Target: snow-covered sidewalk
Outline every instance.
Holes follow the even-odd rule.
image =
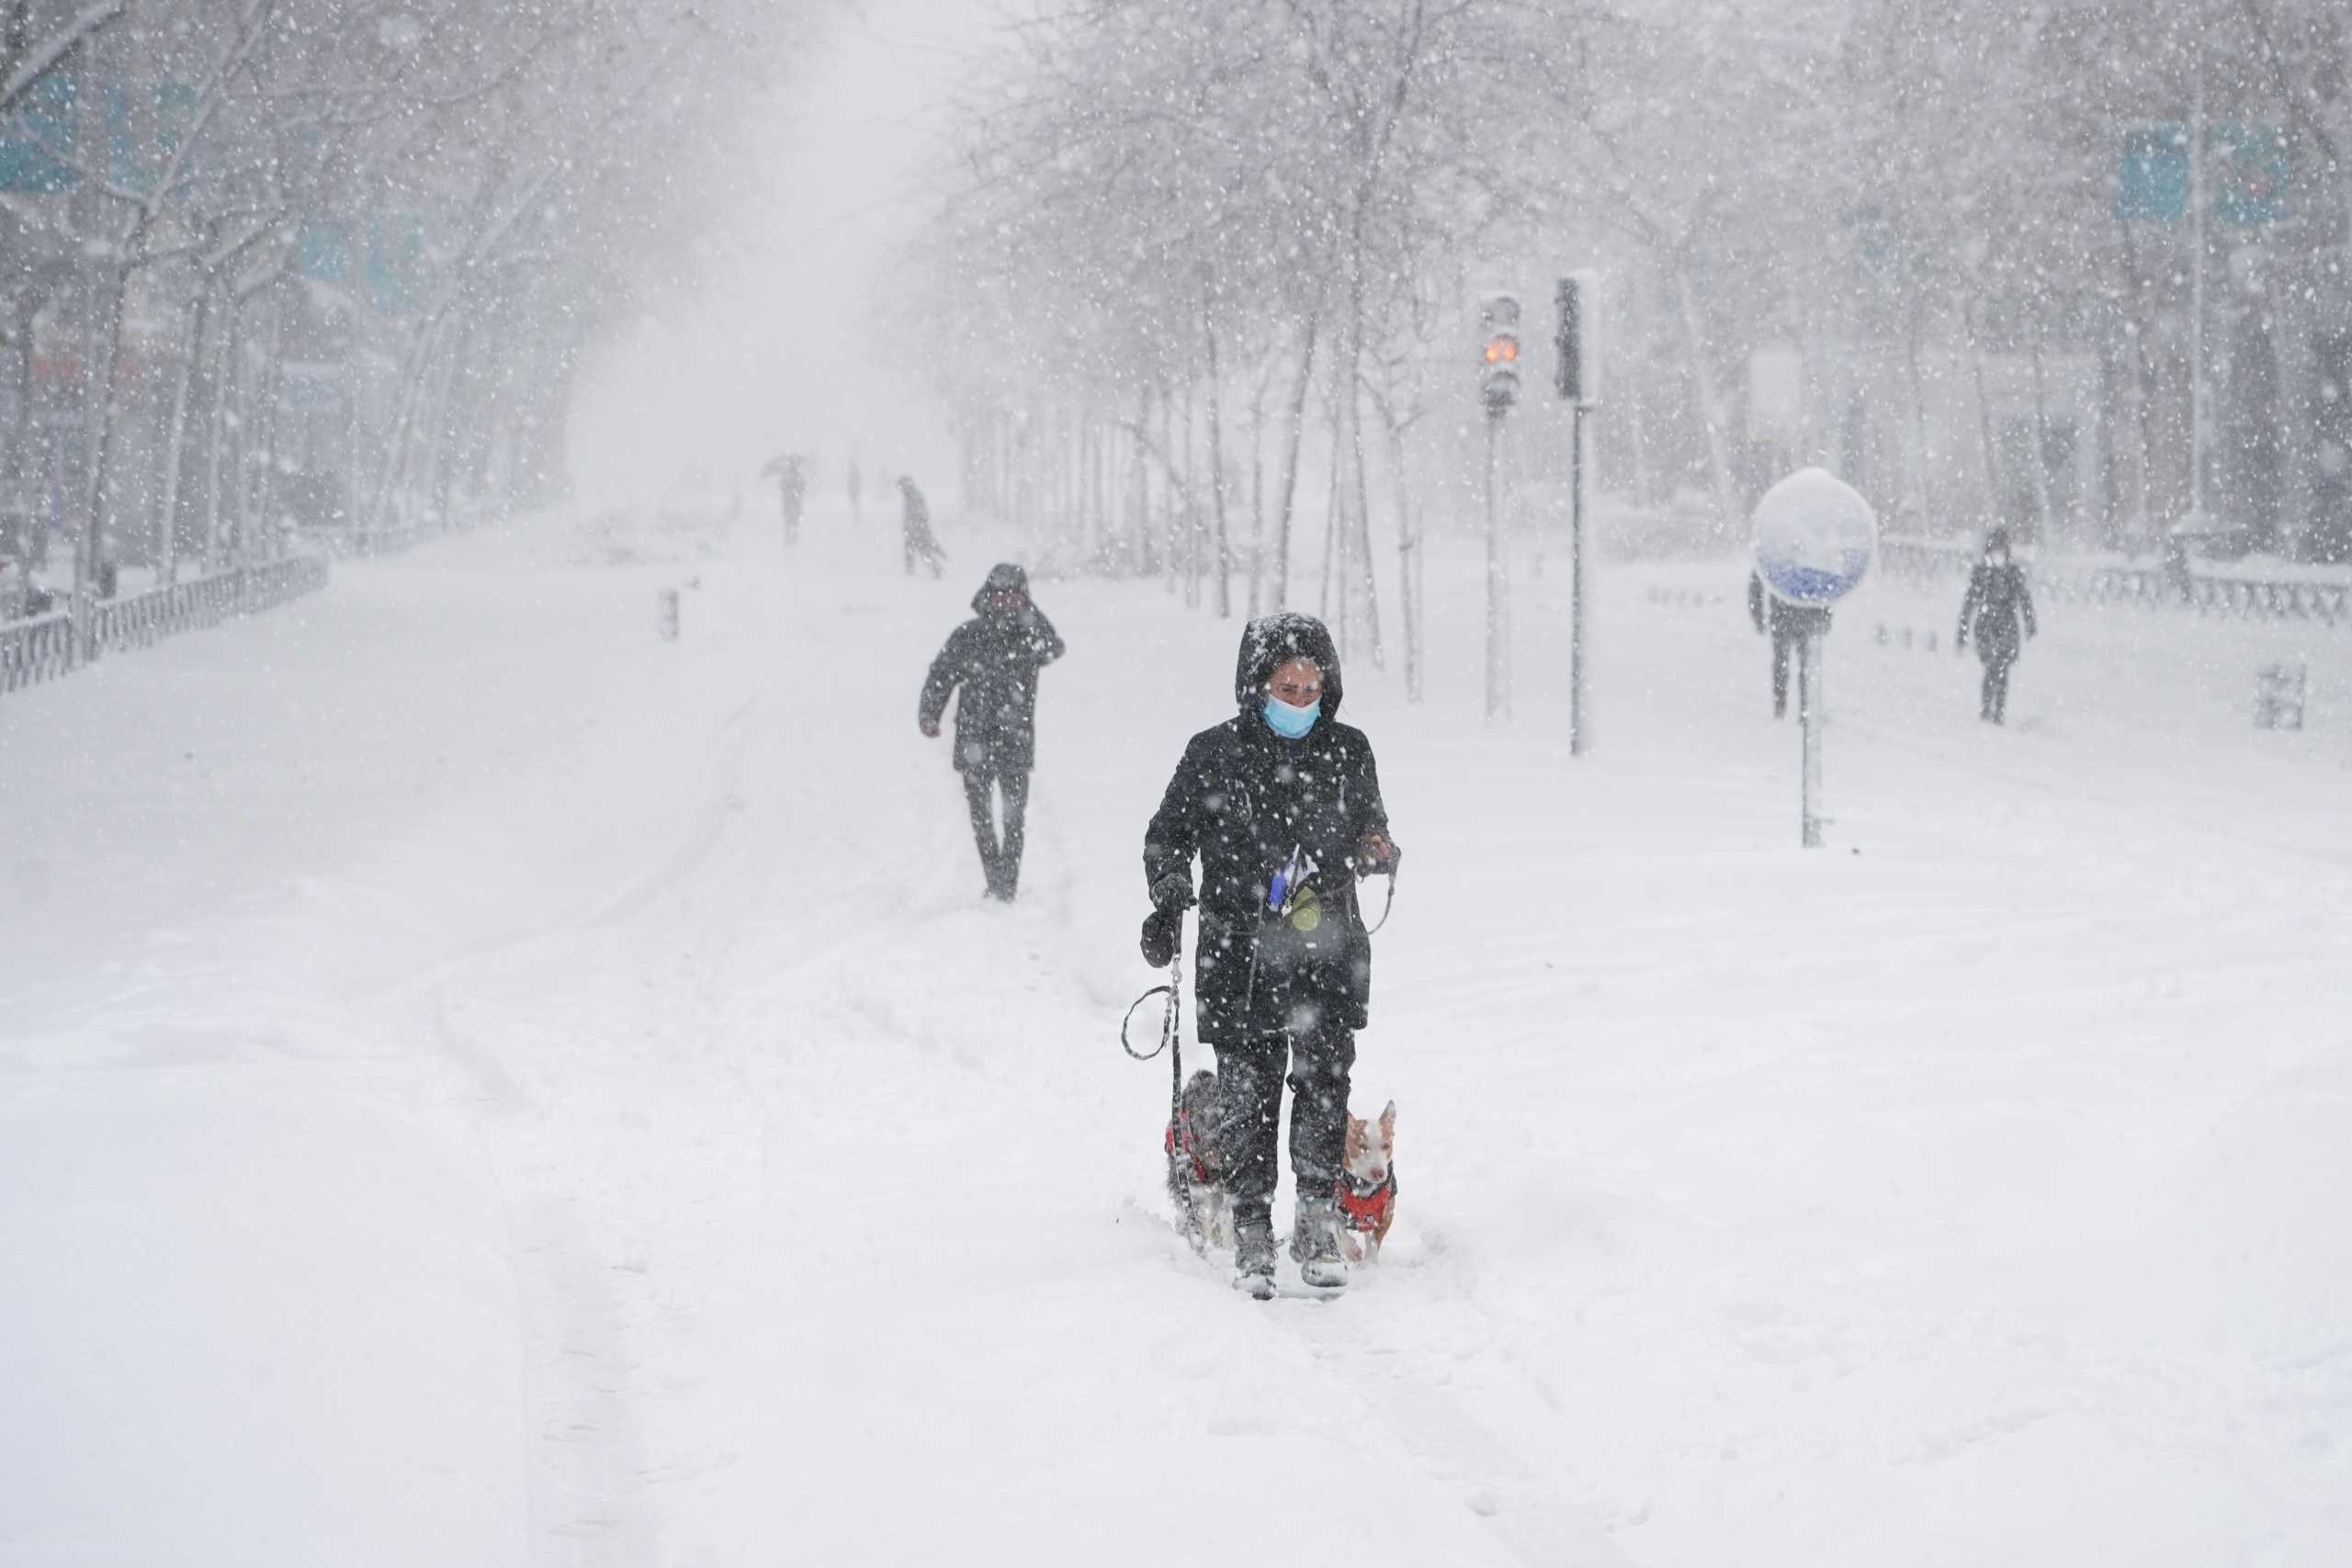
[[[1387,1258],[1339,1303],[1246,1303],[1172,1237],[1157,1189],[1166,1076],[1117,1052],[1116,1017],[1139,989],[1140,829],[1186,734],[1222,715],[1237,632],[1141,583],[1040,582],[1072,653],[1047,673],[1023,902],[986,908],[946,755],[914,732],[914,689],[988,562],[984,541],[952,534],[945,583],[899,577],[894,540],[820,511],[793,555],[744,522],[542,525],[342,569],[330,593],[0,704],[6,940],[0,943],[0,1562],[1184,1563],[1225,1549],[1383,1563],[2333,1563],[2352,1534],[2352,1242],[2332,1211],[2352,1171],[2352,845],[2335,732],[2253,737],[2224,703],[2242,649],[2116,648],[2111,626],[2051,613],[2020,675],[2014,731],[1974,722],[1972,663],[1875,647],[1853,629],[1902,600],[1858,604],[1831,650],[1833,852],[1795,851],[1794,735],[1762,716],[1763,649],[1741,619],[1736,567],[1613,567],[1602,579],[1598,751],[1565,756],[1556,579],[1526,585],[1515,725],[1478,724],[1476,561],[1436,561],[1431,702],[1413,709],[1358,650],[1348,705],[1374,739],[1406,864],[1357,1076],[1359,1101],[1397,1100],[1406,1197]],[[1719,613],[1648,605],[1651,583],[1721,584]],[[681,642],[655,638],[655,589],[686,584]]]

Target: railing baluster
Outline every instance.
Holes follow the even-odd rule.
[[[328,586],[331,570],[323,558],[300,557],[254,570],[224,573],[96,604],[92,613],[92,649],[99,655],[148,647],[182,632],[213,626],[241,613],[271,607]],[[68,673],[74,667],[71,610],[0,625],[0,692],[10,692]]]

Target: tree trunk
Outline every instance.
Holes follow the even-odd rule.
[[[2030,465],[2039,521],[2039,542],[2045,549],[2053,544],[2053,516],[2048,468],[2050,440],[2044,356],[2044,330],[2037,316],[2030,357],[2035,404],[2035,448]]]
[[[258,539],[248,537],[247,546],[250,552],[258,542],[263,558],[274,558],[281,553],[279,533],[273,522],[278,461],[279,410],[287,333],[286,310],[282,299],[269,301],[270,325],[261,382],[258,417],[263,423],[262,460],[254,475],[248,513]]]
[[[1688,272],[1687,258],[1678,257],[1673,270],[1679,313],[1706,431],[1711,478],[1716,499],[1718,531],[1732,530],[1741,512],[1729,464],[1727,423]]]
[[[1291,393],[1286,438],[1276,509],[1276,536],[1272,552],[1273,581],[1267,611],[1282,610],[1288,603],[1288,578],[1296,484],[1300,464],[1306,412],[1318,334],[1319,313],[1311,313],[1305,323],[1296,378]]]
[[[1921,520],[1931,533],[1942,531],[1942,519],[1937,510],[1942,499],[1942,488],[1934,484],[1927,399],[1921,359],[1922,341],[1924,334],[1924,309],[1915,305],[1911,310],[1905,340],[1906,356],[1910,385],[1916,453],[1912,481]]]
[[[35,446],[34,330],[40,302],[32,289],[23,288],[15,296],[13,331],[17,352],[13,364],[16,385],[16,416],[5,434],[5,467],[6,496],[11,504],[22,506],[29,520],[40,513],[28,476]]]
[[[1271,359],[1254,388],[1249,410],[1250,494],[1250,536],[1248,549],[1248,616],[1255,620],[1262,612],[1265,536],[1264,478],[1265,395],[1272,376]]]
[[[221,333],[208,376],[207,443],[205,491],[205,554],[207,572],[216,573],[222,570],[223,547],[222,472],[232,434],[233,380],[242,337],[240,310],[234,299],[224,301],[227,312],[227,330]]]
[[[1984,355],[1974,325],[1973,305],[1963,305],[1962,317],[1979,417],[1980,436],[1986,487],[1986,510],[1996,521],[2000,519],[2003,506],[2002,476],[1990,415],[1990,401],[1985,381]]]
[[[1648,507],[1657,498],[1657,490],[1648,459],[1645,414],[1641,389],[1630,377],[1620,375],[1618,400],[1625,412],[1631,469],[1631,485],[1636,506]]]
[[[200,289],[185,334],[170,414],[164,459],[164,481],[160,513],[162,581],[168,587],[176,581],[179,549],[179,513],[185,465],[187,413],[199,359],[206,351],[213,291],[209,281]]]
[[[1204,322],[1208,374],[1206,412],[1216,580],[1216,615],[1220,620],[1231,618],[1231,561],[1222,444],[1221,382],[1216,331],[1204,301]]]
[[[1351,518],[1356,532],[1354,556],[1363,598],[1364,625],[1373,668],[1385,671],[1385,656],[1371,537],[1367,462],[1363,433],[1361,388],[1351,377],[1350,388],[1352,463],[1355,494]]]
[[[1183,390],[1183,413],[1175,413],[1180,400],[1163,397],[1159,405],[1167,419],[1167,453],[1169,457],[1169,482],[1179,493],[1169,495],[1169,593],[1182,585],[1185,610],[1200,604],[1200,580],[1193,543],[1196,530],[1193,500],[1193,386],[1186,382]],[[1179,457],[1179,434],[1184,441]]]
[[[365,512],[360,529],[363,538],[383,531],[398,486],[418,402],[423,396],[424,377],[431,366],[435,346],[442,332],[442,320],[436,319],[420,332],[402,367],[393,418],[388,429],[379,468],[379,476]]]
[[[1335,567],[1335,552],[1339,536],[1339,515],[1341,504],[1341,444],[1335,439],[1332,445],[1330,467],[1327,493],[1327,513],[1318,584],[1317,614],[1328,623],[1332,620],[1332,592]]]
[[[1410,502],[1405,431],[1390,400],[1384,399],[1375,400],[1382,416],[1391,468],[1397,534],[1400,606],[1407,698],[1409,703],[1419,704],[1423,695],[1422,604],[1419,579],[1422,552]]]
[[[1152,396],[1148,384],[1138,388],[1136,420],[1128,434],[1127,446],[1132,473],[1131,547],[1134,571],[1139,576],[1149,577],[1157,573],[1152,524],[1149,467],[1142,448],[1142,432],[1149,427]]]
[[[121,356],[123,299],[127,279],[119,266],[93,262],[89,299],[85,400],[87,465],[81,501],[82,532],[77,549],[74,595],[76,658],[85,661],[96,653],[93,614],[98,574],[108,558],[107,471],[111,462],[116,406],[114,385]]]
[[[463,386],[481,330],[470,324],[456,334],[436,395],[436,415],[431,429],[430,453],[422,476],[440,528],[446,531],[453,526],[454,477],[458,459]]]

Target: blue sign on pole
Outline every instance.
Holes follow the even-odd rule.
[[[2214,192],[2212,216],[2221,222],[2246,226],[2268,223],[2281,216],[2288,176],[2286,139],[2278,128],[2228,124],[2214,126],[2210,139]]]
[[[297,235],[291,266],[296,276],[311,281],[337,283],[349,281],[351,274],[351,244],[348,228],[341,223],[316,221],[306,224]]]
[[[2115,216],[2122,220],[2177,221],[2187,216],[2191,173],[2188,130],[2185,126],[2175,124],[2137,129],[2124,133],[2115,197]]]
[[[2277,127],[2218,123],[2207,134],[2207,175],[2212,220],[2244,227],[2270,222],[2281,216],[2288,182],[2288,151],[2285,134]],[[2126,131],[2122,140],[2115,197],[2115,216],[2125,220],[2172,222],[2187,218],[2192,180],[2190,134],[2184,125],[2162,125]]]
[[[0,120],[0,192],[54,195],[73,188],[77,175],[60,157],[73,155],[77,85],[72,73],[54,73],[37,84],[15,110]]]

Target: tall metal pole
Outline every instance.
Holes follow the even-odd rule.
[[[1586,469],[1587,410],[1580,402],[1572,408],[1572,454],[1571,604],[1569,751],[1573,757],[1586,753],[1589,738],[1588,699],[1588,541]]]
[[[1499,408],[1490,408],[1487,421],[1487,432],[1485,492],[1487,551],[1487,716],[1489,722],[1510,716],[1508,654],[1508,605],[1505,551],[1498,502],[1498,457],[1503,415]]]
[[[1804,848],[1821,847],[1821,746],[1822,694],[1821,635],[1817,629],[1808,629],[1801,639],[1798,673],[1802,753],[1801,841]]]
[[[2201,43],[2197,57],[2190,142],[2192,241],[2192,488],[2190,515],[2201,528],[2204,510],[2208,414],[2205,364],[2207,241],[2205,59]]]

